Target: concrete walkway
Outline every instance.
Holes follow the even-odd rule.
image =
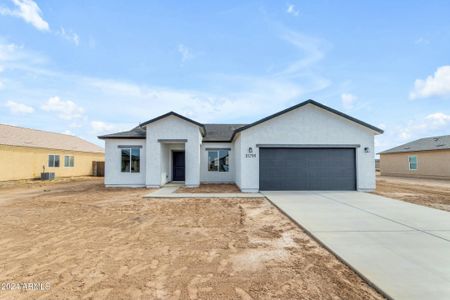
[[[397,299],[450,299],[450,213],[422,206],[365,193],[353,192],[263,192],[267,197],[277,206],[339,257],[354,268],[360,274],[390,297]]]
[[[176,193],[177,189],[183,185],[180,184],[169,184],[164,186],[156,191],[148,194],[143,197],[146,198],[261,198],[266,196],[259,193]]]

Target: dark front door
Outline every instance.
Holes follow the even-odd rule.
[[[356,190],[356,170],[355,149],[325,148],[263,148],[259,150],[260,156],[260,190]]]
[[[172,162],[173,168],[172,172],[173,176],[173,181],[184,181],[185,179],[185,152],[177,151],[173,153],[173,164]]]

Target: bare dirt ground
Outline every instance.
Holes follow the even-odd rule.
[[[181,187],[176,190],[176,193],[239,193],[240,191],[238,187],[236,185],[232,184],[202,184],[197,188],[193,188]]]
[[[144,189],[105,189],[98,179],[39,185],[14,185],[0,188],[0,283],[41,282],[51,284],[48,291],[0,291],[1,299],[199,299],[381,299],[379,295],[352,271],[314,241],[264,199],[176,199],[146,200],[141,197],[149,191]]]
[[[413,203],[431,207],[447,211],[450,211],[450,181],[425,179],[395,177],[381,176],[377,176],[377,184],[376,191],[373,193],[380,195]]]

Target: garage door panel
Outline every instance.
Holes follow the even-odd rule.
[[[355,149],[323,148],[260,148],[260,190],[356,190],[356,184]]]

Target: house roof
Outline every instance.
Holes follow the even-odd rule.
[[[175,116],[193,124],[199,126],[203,136],[205,135],[205,129],[204,124],[200,123],[186,117],[175,112],[172,111],[167,113],[152,119],[147,121],[140,124],[141,127],[145,126],[149,124],[157,121],[170,116]]]
[[[379,154],[382,154],[396,153],[409,152],[426,151],[437,150],[450,149],[450,135],[446,135],[444,136],[439,136],[423,138],[401,145],[384,151]]]
[[[237,133],[279,116],[288,112],[306,105],[311,104],[338,115],[368,128],[378,133],[383,133],[383,130],[331,108],[313,100],[308,100],[257,121],[250,124],[202,124],[178,114],[174,112],[170,112],[145,122],[140,124],[140,126],[136,127],[131,130],[107,135],[99,136],[100,139],[117,138],[134,138],[138,139],[140,138],[145,139],[146,135],[145,130],[145,125],[149,124],[156,121],[172,115],[192,123],[200,127],[204,136],[203,141],[208,142],[231,142]]]
[[[247,124],[205,124],[206,132],[206,134],[203,140],[203,141],[212,142],[227,142],[231,141],[231,139],[235,130],[242,127],[246,125]]]
[[[8,125],[0,124],[0,144],[5,145],[27,147],[32,147],[52,149],[75,151],[103,153],[104,149],[94,144],[72,135],[58,133],[39,130]]]
[[[144,127],[138,126],[128,131],[119,132],[100,136],[97,137],[101,139],[106,139],[110,138],[114,139],[114,138],[118,139],[122,138],[133,139],[145,139],[146,137],[146,127]]]
[[[229,142],[233,134],[234,130],[245,125],[246,124],[204,124],[205,131],[205,135],[202,141],[209,142]],[[101,136],[98,137],[101,139],[118,139],[122,138],[133,139],[146,139],[146,127],[141,127],[142,125],[134,128],[130,130]]]
[[[324,105],[311,99],[305,101],[298,104],[276,113],[261,119],[257,121],[242,127],[236,130],[233,134],[233,136],[239,132],[247,129],[267,121],[284,114],[308,104],[311,104],[347,119],[354,122],[373,130],[378,133],[383,133],[383,130],[357,119],[350,116],[341,112]]]

